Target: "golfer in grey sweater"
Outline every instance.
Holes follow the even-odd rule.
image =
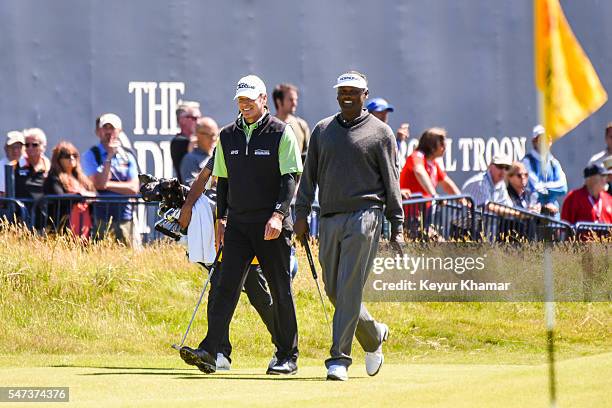
[[[389,127],[362,108],[368,94],[366,77],[354,70],[340,76],[336,83],[340,113],[319,122],[313,130],[303,173],[297,194],[295,232],[302,239],[308,231],[307,217],[310,212],[317,184],[321,211],[319,259],[322,267],[326,293],[335,307],[331,356],[326,362],[329,380],[348,380],[347,368],[353,363],[350,354],[354,335],[366,352],[366,372],[376,376],[383,362],[382,344],[387,338],[389,330],[385,324],[375,321],[362,303],[363,289],[376,254],[383,222],[383,213],[391,224],[391,241],[403,242],[402,224],[403,218],[396,160],[396,145],[393,133]]]

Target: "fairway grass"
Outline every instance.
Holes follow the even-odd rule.
[[[347,383],[325,382],[325,369],[321,363],[310,360],[301,362],[298,375],[289,377],[273,377],[264,375],[264,367],[238,368],[228,372],[205,375],[181,362],[178,357],[155,360],[145,355],[144,356],[51,356],[47,359],[53,366],[33,367],[40,364],[40,358],[0,356],[0,384],[15,386],[70,386],[70,403],[53,403],[52,406],[87,407],[220,407],[231,406],[268,407],[272,405],[284,407],[306,406],[327,407],[470,407],[546,407],[548,403],[547,365],[443,364],[385,364],[379,375],[371,378],[367,376],[362,361],[356,362],[349,371],[351,378]],[[558,401],[560,407],[609,407],[610,390],[612,386],[612,353],[564,360],[558,364]],[[0,407],[10,406],[0,402]],[[38,403],[31,406],[43,406]]]
[[[363,349],[354,341],[349,383],[325,383],[324,359],[329,356],[330,336],[303,250],[298,247],[299,273],[293,282],[299,330],[299,374],[294,377],[270,377],[263,374],[274,349],[268,332],[248,301],[242,295],[231,325],[233,371],[206,376],[184,364],[170,344],[180,341],[206,277],[201,268],[187,262],[181,246],[159,242],[138,252],[109,242],[84,247],[65,240],[32,236],[23,231],[0,233],[0,386],[70,386],[70,404],[55,403],[51,406],[116,407],[175,407],[276,406],[359,407],[363,406],[424,407],[547,407],[546,337],[543,304],[534,302],[495,303],[371,302],[366,305],[374,317],[390,326],[390,337],[384,346],[386,362],[379,376],[368,378],[365,372]],[[556,303],[555,349],[558,362],[559,407],[608,407],[612,385],[612,306],[611,302],[577,303]],[[508,247],[497,247],[491,253],[512,268],[520,268],[519,257],[537,265],[541,247],[527,244],[507,257]],[[581,247],[559,246],[553,252],[555,273],[581,268]],[[196,347],[206,332],[206,305],[204,301],[185,344]],[[612,258],[609,244],[596,251],[593,265],[600,275],[609,280]],[[0,402],[0,408],[16,405]],[[40,403],[17,406],[44,406]],[[327,310],[334,310],[326,299]]]

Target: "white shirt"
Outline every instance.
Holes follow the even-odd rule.
[[[462,193],[470,195],[473,199],[476,206],[481,206],[489,202],[493,202],[511,207],[513,206],[513,203],[509,196],[505,182],[502,180],[494,185],[488,170],[475,175],[466,181],[462,189]]]
[[[612,155],[610,152],[609,154],[607,149],[605,149],[591,157],[588,163],[588,165],[597,164],[603,164],[603,162],[608,156]]]
[[[0,160],[0,192],[5,193],[5,165],[12,163],[8,160],[9,159],[5,157],[1,159]]]

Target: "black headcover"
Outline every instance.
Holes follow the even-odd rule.
[[[165,179],[163,178],[159,179],[148,174],[139,174],[139,180],[141,184],[140,192],[144,201],[149,202],[159,202],[159,207],[158,214],[162,217],[155,225],[156,230],[176,240],[179,240],[182,232],[178,223],[181,208],[190,189],[182,184],[175,178]]]
[[[189,191],[189,187],[180,184],[177,178],[172,178],[168,179],[162,178],[159,179],[148,174],[139,174],[139,180],[141,184],[140,192],[144,201],[151,202],[160,202],[160,212],[165,212],[170,209],[180,209],[182,206]]]

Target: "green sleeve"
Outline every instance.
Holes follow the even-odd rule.
[[[221,144],[221,138],[219,138],[216,149],[213,172],[213,176],[227,178],[228,176],[227,169]]]
[[[296,173],[301,174],[303,170],[300,149],[298,146],[297,139],[291,126],[287,125],[280,140],[279,151],[279,166],[281,175],[292,173]]]

